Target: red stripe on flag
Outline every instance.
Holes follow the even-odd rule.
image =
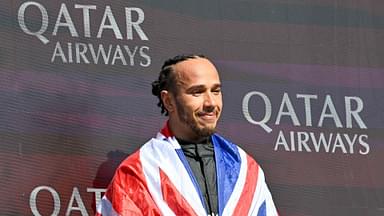
[[[161,186],[163,198],[164,200],[176,215],[197,215],[193,209],[185,199],[180,193],[170,180],[166,173],[159,169],[160,176],[161,182]]]
[[[169,121],[167,121],[161,130],[161,134],[162,134],[167,138],[171,137],[172,136],[173,136],[172,132],[169,127],[168,122]]]
[[[238,216],[248,215],[249,210],[251,206],[254,194],[256,189],[258,176],[259,168],[258,164],[248,155],[247,156],[247,174],[245,184],[237,205],[234,211],[233,215],[240,215]]]
[[[150,194],[148,189],[140,160],[140,150],[129,156],[129,159],[122,162],[117,171],[105,195],[112,204],[115,211],[120,215],[161,215],[161,212],[153,200]]]

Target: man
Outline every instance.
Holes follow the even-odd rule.
[[[174,57],[164,63],[158,79],[152,83],[152,93],[159,98],[159,104],[162,113],[169,116],[167,123],[157,136],[146,143],[135,153],[122,162],[97,210],[99,215],[226,215],[277,215],[271,195],[265,182],[263,171],[255,161],[241,149],[227,140],[215,133],[216,124],[219,119],[223,105],[222,100],[221,83],[216,68],[206,57],[199,55],[184,55]]]

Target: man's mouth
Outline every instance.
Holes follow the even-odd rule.
[[[205,120],[216,120],[216,112],[200,112],[198,113],[198,117],[199,117]]]

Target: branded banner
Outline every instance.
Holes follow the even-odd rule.
[[[157,106],[157,98],[151,95],[151,82],[156,79],[163,61],[178,54],[203,54],[211,58],[219,70],[223,86],[224,108],[218,132],[240,146],[253,156],[264,169],[275,203],[281,215],[295,216],[314,215],[384,215],[384,173],[381,166],[384,162],[384,60],[384,21],[384,4],[379,1],[340,1],[332,0],[288,1],[175,1],[141,1],[37,0],[33,1],[5,0],[0,2],[1,31],[0,48],[0,186],[3,194],[0,198],[0,215],[94,215],[94,205],[99,201],[119,163],[157,133],[166,120]]]

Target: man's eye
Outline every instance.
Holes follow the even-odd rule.
[[[212,91],[213,93],[217,95],[221,93],[221,89],[216,89]]]
[[[200,96],[201,94],[201,92],[192,92],[192,95],[196,97]]]

